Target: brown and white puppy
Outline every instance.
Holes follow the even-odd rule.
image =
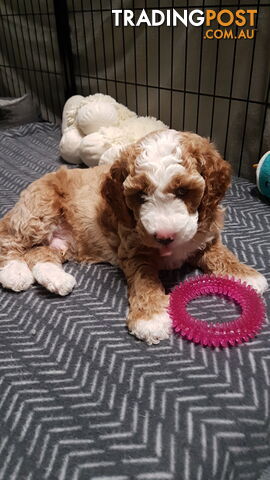
[[[63,168],[36,181],[23,191],[17,204],[0,222],[0,281],[4,287],[17,291],[26,290],[35,280],[52,292],[64,295],[69,294],[75,284],[75,279],[63,270],[61,264],[68,260],[95,262],[105,261],[118,266],[123,270],[128,284],[130,309],[127,321],[130,332],[151,345],[169,337],[171,323],[167,310],[168,299],[158,276],[159,269],[179,268],[186,261],[206,272],[231,275],[245,281],[262,293],[268,286],[264,277],[253,269],[240,263],[234,255],[221,243],[220,232],[223,225],[223,210],[219,204],[230,183],[230,166],[221,157],[209,141],[195,134],[177,132],[173,130],[163,130],[149,135],[137,143],[122,150],[112,166],[104,165],[87,170]]]

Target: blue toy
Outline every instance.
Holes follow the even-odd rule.
[[[264,195],[270,198],[270,150],[263,155],[263,156],[257,165],[253,165],[257,167],[256,173],[257,183],[257,185],[258,189],[262,195]]]

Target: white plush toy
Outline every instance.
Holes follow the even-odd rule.
[[[116,102],[112,97],[102,94],[97,94],[84,97],[78,95],[71,97],[64,106],[62,122],[62,138],[60,144],[60,153],[64,160],[70,163],[75,164],[83,163],[90,167],[100,164],[107,163],[112,163],[120,149],[129,144],[137,141],[148,133],[158,130],[168,128],[164,123],[152,117],[140,117],[123,105]]]

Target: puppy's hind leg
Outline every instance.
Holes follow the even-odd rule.
[[[63,213],[62,202],[65,191],[68,187],[68,171],[59,170],[58,172],[48,174],[28,186],[21,194],[17,204],[0,220],[0,282],[3,287],[17,291],[26,290],[33,283],[35,279],[26,259],[34,255],[34,251],[38,250],[32,247],[46,245],[56,228]],[[44,263],[51,260],[43,260]],[[24,256],[29,252],[28,257]],[[57,262],[61,265],[61,261]]]
[[[39,284],[43,286],[51,292],[59,295],[64,296],[70,293],[76,284],[76,281],[74,277],[63,270],[61,263],[65,260],[65,256],[63,252],[64,242],[60,241],[55,244],[55,248],[51,248],[50,246],[44,246],[34,247],[27,251],[24,258],[32,272],[34,278]]]
[[[26,262],[25,262],[19,258],[15,258],[8,261],[4,266],[0,267],[0,284],[5,288],[18,292],[26,290],[34,283],[34,277]]]
[[[8,217],[2,219],[0,223],[0,283],[3,287],[17,292],[27,290],[34,282],[34,278],[32,273],[23,258],[24,249],[20,240],[10,233]]]

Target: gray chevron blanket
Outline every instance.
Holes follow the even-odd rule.
[[[260,334],[253,341],[234,348],[220,349],[201,348],[174,335],[157,346],[148,346],[127,334],[124,321],[128,306],[125,281],[121,271],[106,264],[90,266],[69,263],[65,268],[77,278],[77,287],[70,296],[60,298],[35,285],[28,291],[17,294],[0,288],[0,480],[130,480],[257,480],[266,476],[270,465],[270,440],[269,421],[270,399],[270,325],[267,319]],[[35,179],[61,165],[57,152],[61,129],[48,123],[38,123],[0,132],[0,211],[1,217],[16,201],[20,191]],[[241,259],[266,275],[270,282],[269,247],[270,208],[266,201],[258,197],[255,186],[242,179],[236,179],[224,202],[227,208],[224,241]],[[229,319],[237,315],[234,306],[213,297],[196,300],[189,308],[202,318],[213,318],[214,314]],[[161,275],[168,288],[194,272],[182,270]],[[270,306],[269,292],[264,296]]]

